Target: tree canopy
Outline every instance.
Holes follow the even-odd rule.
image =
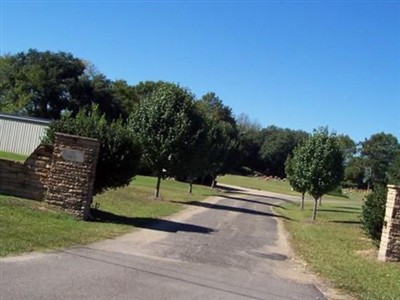
[[[70,54],[63,52],[54,53],[49,51],[41,52],[31,49],[26,53],[22,52],[15,55],[0,56],[0,107],[2,111],[39,117],[53,119],[58,119],[62,111],[66,109],[70,109],[75,96],[74,92],[79,84],[79,78],[84,74],[85,68],[85,64],[79,59],[74,57]]]
[[[261,134],[263,138],[263,142],[259,151],[259,154],[264,166],[264,170],[265,174],[270,175],[277,176],[281,178],[285,178],[285,162],[287,158],[292,152],[295,147],[309,135],[306,132],[280,128],[275,126],[270,126],[262,130]]]
[[[136,110],[132,115],[130,121],[130,125],[142,148],[143,154],[142,158],[145,165],[155,172],[158,179],[156,191],[156,197],[159,197],[159,191],[160,179],[165,175],[173,176],[176,169],[187,160],[187,153],[190,153],[195,145],[201,129],[195,124],[196,114],[194,104],[194,97],[189,91],[171,83],[162,83],[150,94],[148,98],[143,99]]]
[[[319,198],[339,185],[343,178],[344,168],[343,163],[344,161],[342,152],[337,142],[337,139],[335,135],[329,133],[327,128],[322,128],[316,131],[303,143],[294,151],[293,160],[298,163],[292,166],[289,164],[289,170],[295,167],[301,169],[301,175],[304,179],[306,187],[306,191],[314,198],[314,207],[312,219],[315,220],[316,216],[317,202]]]
[[[122,80],[112,81],[96,70],[94,66],[88,62],[75,57],[71,53],[62,52],[40,51],[31,49],[26,52],[21,52],[14,55],[8,55],[0,56],[0,111],[4,112],[56,120],[60,118],[63,112],[70,111],[74,117],[81,108],[89,109],[92,104],[98,104],[98,108],[109,121],[121,117],[126,118],[138,99],[132,87]]]
[[[301,203],[301,210],[305,209],[304,208],[304,196],[307,191],[308,183],[304,174],[305,170],[303,167],[305,163],[303,160],[306,157],[300,154],[302,148],[298,147],[294,149],[293,154],[288,157],[285,163],[285,171],[290,184],[293,189],[298,192],[302,194]]]
[[[213,93],[208,93],[203,96],[201,100],[197,101],[197,107],[204,118],[207,133],[205,150],[203,154],[204,166],[204,173],[210,176],[212,183],[211,185],[214,186],[216,177],[223,174],[236,166],[235,159],[237,158],[238,142],[238,132],[235,120],[229,107],[225,106],[219,98]]]
[[[387,173],[391,164],[394,160],[400,148],[397,138],[391,134],[387,134],[382,132],[373,135],[368,139],[361,143],[361,157],[365,159],[366,166],[370,171],[370,179],[373,185],[385,185],[388,180],[388,175]]]

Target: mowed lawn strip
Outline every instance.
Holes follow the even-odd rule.
[[[4,159],[9,160],[23,162],[27,159],[28,156],[19,154],[12,153],[1,151],[0,152],[0,159]]]
[[[291,244],[296,254],[303,258],[314,271],[331,282],[336,287],[360,299],[383,300],[400,300],[400,263],[384,263],[377,261],[378,248],[365,236],[361,228],[360,219],[363,194],[354,193],[347,198],[330,196],[323,197],[322,206],[318,208],[316,223],[311,223],[312,203],[311,197],[306,197],[306,204],[304,212],[299,209],[299,203],[282,203],[283,209],[277,208],[276,212],[287,217],[292,220],[284,220],[285,228],[289,231],[291,238]],[[246,187],[255,188],[263,190],[282,193],[290,188],[287,182],[270,180],[266,181],[250,177],[242,178],[230,175],[219,178],[219,182],[235,185],[245,183]],[[284,194],[296,194],[294,192]]]
[[[185,207],[182,203],[189,201],[199,201],[216,194],[214,190],[201,186],[194,186],[192,195],[187,194],[188,184],[165,179],[161,184],[161,192],[162,200],[154,200],[152,195],[156,184],[156,179],[152,177],[137,176],[129,186],[114,190],[110,190],[101,195],[95,197],[94,202],[99,204],[98,220],[89,222],[79,221],[66,213],[58,211],[42,202],[0,195],[0,256],[6,256],[38,250],[53,249],[89,243],[103,239],[110,238],[132,231],[136,224],[142,224],[140,220],[157,219],[170,215],[179,211]]]
[[[299,193],[292,191],[290,185],[285,181],[281,180],[269,179],[271,180],[266,180],[261,177],[249,177],[237,175],[226,175],[217,177],[218,183],[225,184],[234,185],[243,187],[247,188],[263,190],[278,193],[297,196]]]

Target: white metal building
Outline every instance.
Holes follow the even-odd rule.
[[[50,121],[43,119],[28,117],[18,116],[0,113],[0,151],[8,152],[26,155],[30,155],[36,148],[40,144],[41,140],[44,135]]]

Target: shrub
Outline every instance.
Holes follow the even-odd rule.
[[[386,205],[387,189],[383,186],[377,186],[371,194],[367,196],[362,207],[362,214],[361,218],[362,226],[367,235],[379,243],[381,237]]]
[[[44,143],[52,143],[55,137],[55,133],[58,132],[86,137],[95,138],[100,141],[100,150],[99,159],[97,164],[96,175],[94,186],[94,194],[98,194],[110,188],[115,188],[127,185],[136,174],[140,158],[140,151],[133,137],[132,131],[127,128],[121,119],[110,123],[106,121],[105,114],[101,115],[96,104],[87,111],[81,109],[74,119],[69,113],[66,113],[58,120],[51,122],[44,139]]]

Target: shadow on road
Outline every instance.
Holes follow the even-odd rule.
[[[169,232],[192,232],[197,233],[208,234],[214,232],[214,229],[206,227],[184,223],[176,222],[167,220],[152,218],[143,218],[129,217],[118,215],[108,212],[94,209],[91,212],[92,217],[91,222],[97,222],[110,223],[128,225],[140,228],[144,228],[154,230]]]
[[[294,201],[278,197],[262,195],[255,195],[250,193],[244,192],[236,192],[236,194],[240,194],[247,195],[255,197],[258,197],[268,199],[278,200],[284,202],[292,202]],[[295,196],[288,196],[291,197],[297,197]]]
[[[215,209],[224,210],[242,213],[254,215],[283,218],[288,220],[292,220],[291,219],[284,216],[278,215],[272,213],[262,212],[254,210],[244,208],[234,207],[216,204],[207,203],[196,201],[192,201],[184,203],[185,205],[189,205],[208,208],[211,209]],[[171,201],[174,202],[176,201]]]
[[[224,195],[222,196],[220,196],[220,197],[228,199],[237,200],[251,203],[264,205],[269,206],[275,207],[283,209],[286,209],[283,206],[266,202],[264,202],[253,200],[241,198],[236,197],[232,197]]]
[[[292,202],[292,200],[289,200],[284,198],[272,196],[254,194],[247,192],[243,189],[230,187],[222,185],[223,186],[219,185],[217,187],[224,192],[230,194],[241,194],[256,197],[269,199],[278,200],[284,202]],[[291,196],[287,195],[290,197],[297,197],[295,196]]]

